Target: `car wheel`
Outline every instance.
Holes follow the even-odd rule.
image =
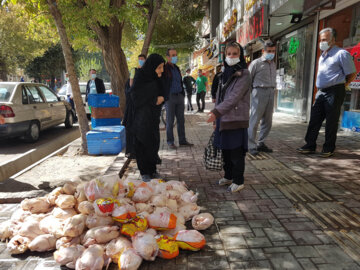
[[[38,122],[34,121],[33,120],[30,124],[29,128],[25,136],[25,140],[28,142],[34,142],[38,141],[40,133],[40,127]]]
[[[67,111],[67,113],[65,121],[65,128],[72,128],[74,123],[74,117],[72,112],[71,111]]]

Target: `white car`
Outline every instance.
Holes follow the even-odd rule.
[[[34,142],[38,140],[40,135],[40,131],[60,124],[65,123],[65,128],[70,128],[73,126],[74,116],[69,103],[60,99],[54,92],[45,85],[36,83],[14,82],[0,82],[0,117],[5,123],[0,125],[0,138],[21,137],[30,142]]]
[[[86,90],[87,82],[79,82],[79,85],[82,98],[85,109],[86,114],[89,115],[91,114],[90,111],[89,107],[86,101],[85,102],[86,96]],[[58,94],[63,100],[67,100],[66,92],[67,84],[64,84],[60,89],[58,92]],[[111,85],[111,83],[104,83],[106,93],[111,94],[112,94]]]

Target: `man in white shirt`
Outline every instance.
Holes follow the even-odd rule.
[[[73,94],[71,85],[69,81],[69,76],[67,72],[65,75],[66,86],[66,90],[67,102],[69,102],[71,106],[73,111],[75,114],[75,119],[77,118],[76,116],[76,112],[73,98]]]

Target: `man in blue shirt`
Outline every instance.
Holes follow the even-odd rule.
[[[341,109],[345,96],[345,89],[356,76],[356,69],[351,55],[347,51],[336,46],[335,41],[336,34],[334,29],[330,28],[326,28],[319,32],[320,41],[319,46],[322,53],[319,59],[318,72],[316,82],[318,90],[315,101],[311,111],[311,115],[309,124],[305,138],[306,144],[302,147],[296,150],[303,154],[310,154],[315,153],[316,147],[316,142],[322,123],[326,118],[325,135],[325,141],[320,156],[326,158],[334,154],[338,125]]]
[[[166,54],[167,62],[164,67],[164,73],[163,80],[165,96],[166,120],[166,125],[167,143],[172,150],[177,148],[174,143],[174,137],[173,132],[174,120],[176,116],[177,122],[177,129],[179,141],[179,146],[191,146],[193,145],[186,140],[185,131],[184,102],[185,92],[183,88],[182,78],[180,70],[176,64],[177,62],[177,53],[175,49],[169,48]]]

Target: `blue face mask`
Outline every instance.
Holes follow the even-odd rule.
[[[265,59],[270,61],[274,59],[275,54],[273,53],[266,53],[265,55]]]
[[[171,58],[171,62],[172,64],[176,64],[178,60],[177,56],[175,56]]]
[[[91,78],[94,79],[96,78],[96,74],[91,74]]]
[[[145,61],[146,60],[138,60],[139,66],[142,67],[144,65]]]

